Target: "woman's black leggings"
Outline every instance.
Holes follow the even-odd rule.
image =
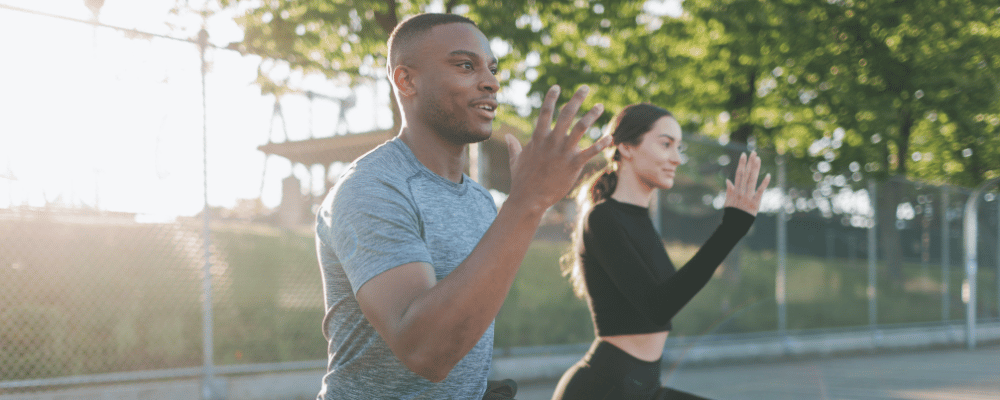
[[[672,400],[677,399],[708,400],[698,396],[662,386],[660,382],[661,366],[660,360],[650,362],[638,359],[609,343],[597,339],[584,357],[564,374],[557,386],[552,400]]]

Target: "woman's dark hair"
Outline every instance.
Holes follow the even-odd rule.
[[[671,113],[665,109],[648,103],[638,103],[626,107],[616,116],[611,134],[615,148],[614,152],[606,167],[596,172],[586,179],[576,192],[577,220],[573,231],[571,248],[560,260],[562,274],[569,277],[576,296],[583,298],[586,292],[579,255],[582,250],[582,234],[583,220],[592,206],[611,197],[615,190],[618,182],[617,172],[620,153],[616,147],[622,144],[639,145],[645,133],[650,131],[654,123],[663,117],[674,117]]]

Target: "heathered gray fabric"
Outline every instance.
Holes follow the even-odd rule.
[[[481,399],[485,391],[492,355],[494,328],[492,324],[476,345],[442,382],[433,383],[412,372],[398,360],[361,312],[355,296],[359,288],[378,274],[407,263],[426,262],[433,265],[438,280],[443,279],[468,256],[496,217],[497,209],[488,191],[464,175],[462,183],[456,184],[432,172],[422,165],[400,138],[394,138],[354,162],[326,197],[318,212],[316,242],[324,283],[326,309],[323,330],[328,342],[328,371],[318,398],[325,400],[368,399]]]

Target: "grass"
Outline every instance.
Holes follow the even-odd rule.
[[[71,224],[42,220],[21,220],[0,225],[0,380],[37,379],[47,377],[195,366],[201,364],[201,275],[204,262],[199,226],[107,223]],[[321,280],[311,233],[245,225],[213,225],[214,353],[217,364],[261,363],[324,359],[327,347],[320,328],[324,312]],[[590,342],[594,334],[585,301],[575,298],[557,263],[569,243],[537,240],[532,245],[495,323],[497,348]],[[723,268],[674,320],[674,336],[769,331],[778,328],[774,296],[776,260],[774,252],[743,250],[740,274]],[[867,262],[789,255],[787,261],[788,329],[837,328],[868,325]],[[878,275],[878,320],[880,324],[941,321],[940,266],[906,264],[899,282]],[[980,269],[979,316],[996,316],[996,271]],[[957,265],[951,271],[951,318],[965,318],[960,295],[963,272]],[[667,249],[676,264],[681,265],[697,251],[697,246],[668,244]]]

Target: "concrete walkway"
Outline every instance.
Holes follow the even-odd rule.
[[[805,360],[717,366],[682,367],[672,372],[666,370],[662,378],[665,385],[715,399],[841,399],[992,400],[1000,399],[1000,346],[995,345],[970,351],[964,349],[930,350],[890,353],[876,353],[847,357],[814,358]],[[557,382],[549,381],[521,384],[517,400],[549,400]]]

